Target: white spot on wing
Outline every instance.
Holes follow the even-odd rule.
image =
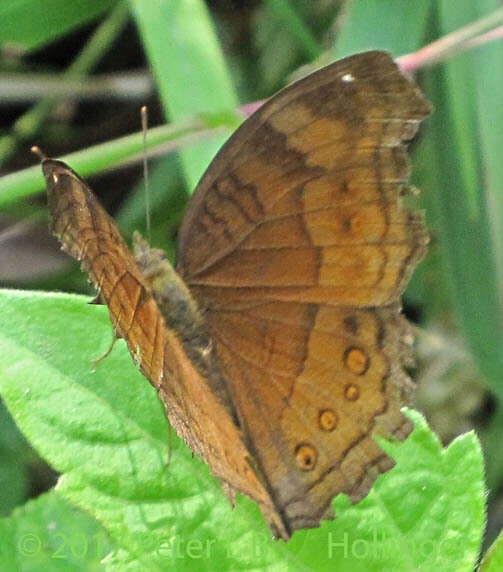
[[[351,73],[345,73],[341,78],[342,81],[345,82],[350,82],[354,81],[355,78],[354,77]]]
[[[53,181],[54,183],[58,183],[58,177],[57,175],[53,173],[52,175]]]

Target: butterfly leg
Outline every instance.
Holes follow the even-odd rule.
[[[110,355],[116,342],[120,337],[114,332],[112,341],[109,347],[104,354],[99,357],[90,361],[95,366],[100,362]],[[95,367],[94,366],[93,371],[94,372],[95,371]]]

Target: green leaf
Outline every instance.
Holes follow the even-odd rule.
[[[205,5],[201,0],[130,0],[134,15],[136,19],[157,85],[166,115],[172,120],[184,119],[197,113],[229,112],[237,107],[237,98],[234,92],[221,50]],[[180,153],[183,168],[190,190],[194,189],[207,166],[226,138],[220,137],[214,140],[197,145]]]
[[[124,345],[113,352],[106,365],[116,372],[112,377],[97,365],[95,372],[91,360],[104,353],[113,338],[105,306],[89,312],[84,297],[25,293],[12,293],[2,299],[1,308],[5,323],[0,342],[2,357],[2,385],[6,390],[3,396],[16,421],[37,450],[60,472],[72,472],[76,467],[89,484],[94,483],[109,494],[133,495],[138,493],[137,487],[146,487],[154,497],[165,485],[166,473],[163,469],[167,454],[168,432],[160,403],[147,397],[154,391],[134,368],[130,368],[129,392],[123,392],[124,378],[118,363],[130,361]],[[135,465],[136,454],[147,445],[149,461],[144,456],[141,464]],[[110,463],[112,459],[122,470]]]
[[[432,206],[435,210],[439,236],[453,303],[461,329],[476,363],[491,388],[501,399],[503,392],[501,372],[503,368],[503,333],[501,288],[503,283],[500,266],[501,250],[501,237],[495,232],[503,227],[503,211],[495,208],[501,200],[496,198],[500,193],[503,171],[495,157],[503,142],[503,137],[498,123],[489,119],[492,110],[496,119],[500,114],[503,85],[497,86],[491,78],[495,71],[489,65],[494,56],[493,49],[501,51],[501,46],[493,45],[473,53],[462,54],[439,68],[433,68],[429,73],[429,95],[436,110],[428,124],[428,136],[433,138],[434,153],[430,169],[437,173],[437,184],[428,190],[433,196]],[[442,32],[446,33],[476,18],[481,5],[463,0],[463,10],[458,2],[455,8],[448,2],[438,3]],[[477,85],[485,85],[486,80],[492,83],[491,94],[481,95],[482,91]],[[491,108],[481,113],[483,105],[487,105]],[[479,135],[483,134],[484,145]]]
[[[503,568],[503,532],[501,532],[497,538],[493,543],[485,555],[477,572],[500,572]]]
[[[296,40],[304,52],[312,59],[314,59],[321,55],[321,50],[316,39],[292,5],[288,0],[266,0],[265,4],[273,15],[277,18],[282,25],[281,27],[287,30]]]
[[[105,532],[93,518],[68,503],[56,492],[47,493],[15,510],[11,517],[0,520],[0,533],[2,540],[0,551],[0,560],[3,571],[11,572],[39,571],[43,570],[53,572],[72,570],[74,572],[81,570],[90,572],[104,570],[99,561],[112,552],[112,548]]]
[[[0,7],[0,46],[9,43],[16,44],[24,50],[33,50],[53,41],[74,29],[95,19],[113,6],[117,0],[60,0],[12,0],[4,0]]]
[[[249,67],[240,66],[241,76],[239,82],[241,87],[244,82],[248,87],[249,97],[260,98],[270,95],[279,88],[285,85],[285,79],[293,73],[302,64],[309,64],[312,58],[323,58],[327,56],[322,52],[322,48],[333,31],[334,23],[339,7],[336,3],[319,3],[308,0],[267,0],[257,7],[250,23],[253,36],[253,52],[246,54],[251,64]]]
[[[316,570],[413,570],[472,571],[477,559],[481,544],[485,519],[485,500],[483,476],[483,462],[480,444],[473,432],[460,436],[445,449],[417,412],[408,412],[416,427],[409,439],[403,444],[389,443],[379,438],[379,443],[396,461],[396,466],[389,475],[380,476],[367,498],[353,507],[342,494],[334,501],[337,517],[335,523],[324,523],[319,534],[311,532],[299,556],[306,565],[313,554],[320,556],[312,563]]]
[[[486,199],[490,229],[491,243],[493,250],[498,279],[496,285],[499,292],[499,302],[503,304],[503,242],[503,191],[503,163],[500,152],[503,145],[503,133],[501,127],[503,123],[503,80],[500,74],[494,72],[501,64],[503,57],[503,46],[501,41],[481,48],[481,52],[473,69],[476,78],[477,102],[477,109],[479,113],[479,140],[481,145],[482,165],[484,176],[484,192]],[[478,3],[479,11],[478,16],[501,7],[499,0],[486,0]]]
[[[381,443],[397,461],[397,467],[378,479],[367,499],[353,507],[342,494],[334,503],[338,517],[315,531],[297,531],[290,542],[273,541],[256,505],[248,498],[239,497],[234,511],[206,466],[192,455],[185,445],[174,436],[172,460],[169,465],[169,428],[154,390],[136,370],[121,339],[111,355],[93,369],[89,361],[106,351],[112,334],[105,307],[85,305],[86,298],[79,296],[2,291],[0,296],[3,330],[0,339],[0,390],[14,418],[38,451],[63,473],[57,488],[60,495],[96,517],[121,549],[110,560],[111,569],[123,570],[126,563],[150,570],[192,570],[201,565],[209,569],[259,568],[280,569],[288,562],[288,569],[345,570],[419,569],[424,570],[469,570],[476,562],[484,525],[484,493],[482,455],[474,433],[460,437],[444,450],[418,414],[410,413],[417,427],[405,444]]]
[[[22,436],[14,423],[10,414],[3,403],[0,401],[0,515],[8,515],[14,507],[20,504],[25,500],[28,489],[28,470],[27,463],[30,457],[30,449],[27,443]]]
[[[335,43],[334,48],[338,58],[369,49],[379,49],[389,51],[396,57],[416,50],[423,46],[428,20],[428,15],[434,3],[430,0],[388,0],[384,3],[380,0],[366,0],[365,2],[357,1],[348,3],[346,12],[343,17],[343,22]]]

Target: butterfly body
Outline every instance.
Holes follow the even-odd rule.
[[[109,309],[114,328],[127,342],[131,354],[164,401],[170,421],[194,452],[203,458],[231,498],[237,490],[255,499],[275,534],[287,540],[295,529],[318,526],[322,519],[332,517],[331,500],[342,491],[355,502],[365,496],[376,477],[394,464],[372,438],[376,434],[404,439],[412,427],[399,408],[409,402],[411,385],[402,368],[409,358],[410,334],[400,311],[400,296],[413,268],[424,252],[427,239],[419,215],[400,206],[398,197],[407,190],[408,169],[405,146],[428,111],[428,104],[384,52],[368,52],[332,64],[280,92],[244,123],[222,148],[196,189],[181,228],[176,273],[162,254],[135,236],[135,259],[85,183],[64,164],[51,160],[44,161],[53,229],[65,248],[82,263]]]

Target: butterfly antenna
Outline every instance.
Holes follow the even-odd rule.
[[[141,119],[143,139],[143,167],[145,190],[146,225],[146,234],[149,243],[151,240],[151,231],[150,208],[150,195],[148,171],[147,150],[147,140],[148,118],[148,111],[146,106],[142,106],[141,111]]]
[[[172,433],[173,429],[172,428],[171,423],[168,423],[168,457],[166,462],[166,466],[167,468],[170,464],[172,458],[173,446],[173,442]]]
[[[39,157],[40,160],[42,161],[48,158],[46,156],[38,146],[34,145],[35,146],[32,146],[30,150]]]

